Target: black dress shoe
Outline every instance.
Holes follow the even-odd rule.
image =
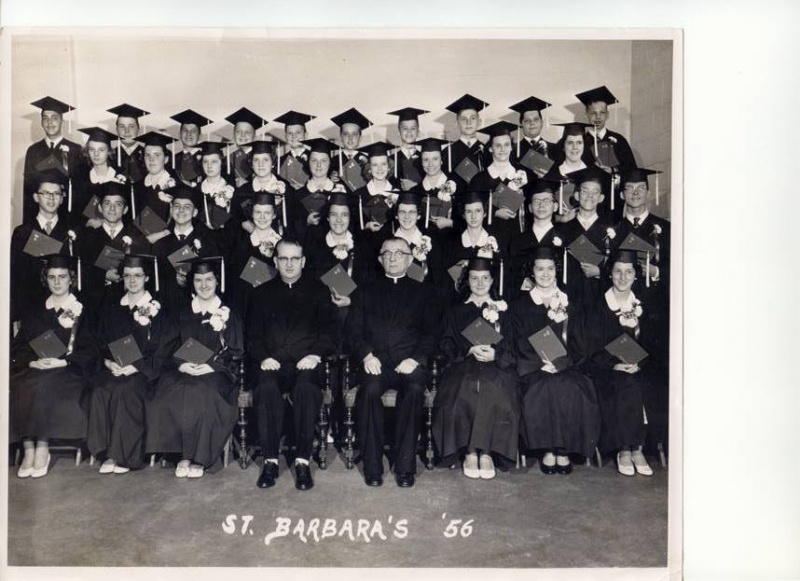
[[[273,462],[269,462],[265,461],[258,479],[257,484],[258,488],[268,488],[272,487],[276,484],[276,480],[278,476],[278,465]]]
[[[383,482],[382,474],[369,474],[365,473],[364,475],[365,483],[369,486],[373,487],[377,487],[382,486]]]
[[[566,465],[562,466],[557,464],[555,467],[558,474],[567,475],[573,472],[573,466],[571,462]]]
[[[415,482],[415,475],[412,473],[399,472],[401,473],[396,473],[395,478],[396,482],[399,487],[408,488],[413,487]]]
[[[557,465],[549,466],[545,465],[544,463],[540,461],[539,465],[541,472],[547,475],[552,475],[556,473],[557,469]]]
[[[296,481],[295,485],[298,490],[307,490],[312,488],[314,484],[309,465],[301,463],[295,464],[296,477]]]

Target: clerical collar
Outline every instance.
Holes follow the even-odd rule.
[[[390,275],[387,273],[385,273],[386,278],[393,281],[394,284],[397,284],[399,280],[405,277],[406,273],[401,274],[403,275],[395,276]]]
[[[581,216],[580,212],[575,216],[584,229],[588,231],[591,227],[597,220],[599,217],[596,211],[590,218],[586,219]]]
[[[295,280],[291,282],[287,282],[282,278],[280,279],[282,283],[290,289],[294,289],[292,288],[299,283],[302,278],[302,272],[301,275]]]
[[[534,222],[532,229],[537,241],[541,242],[545,238],[549,231],[553,229],[552,223],[548,223],[548,224],[544,226],[538,225]]]
[[[40,211],[37,215],[36,218],[41,230],[44,231],[47,223],[50,222],[51,228],[55,228],[55,227],[58,222],[58,215],[56,214],[50,219],[46,218]]]
[[[649,215],[649,211],[645,210],[645,212],[638,216],[634,216],[626,211],[626,218],[632,225],[634,222],[634,218],[638,218],[640,226],[645,220],[646,220]]]

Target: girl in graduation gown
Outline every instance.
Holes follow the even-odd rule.
[[[222,143],[216,142],[203,142],[202,147],[202,164],[204,177],[199,186],[200,197],[199,218],[211,232],[211,236],[223,256],[227,257],[232,243],[231,239],[232,231],[240,227],[231,220],[233,216],[234,198],[235,189],[233,185],[226,180],[222,173],[223,162]]]
[[[618,472],[627,476],[638,474],[650,476],[653,472],[646,460],[642,450],[647,432],[659,435],[665,425],[664,376],[658,372],[659,367],[653,356],[657,351],[654,346],[658,339],[650,322],[652,306],[641,302],[631,290],[634,281],[641,274],[635,251],[619,250],[609,260],[612,285],[599,300],[594,311],[587,321],[586,330],[590,354],[586,367],[596,385],[602,413],[602,428],[600,447],[602,451],[617,451]],[[627,364],[607,350],[605,346],[624,335],[642,346],[649,356],[637,364]]]
[[[503,120],[480,131],[490,135],[489,148],[492,160],[486,169],[476,174],[470,182],[469,189],[490,193],[489,223],[495,227],[501,251],[506,253],[512,239],[525,231],[525,222],[524,197],[525,187],[528,183],[528,173],[511,162],[512,146],[511,133],[516,130],[516,126]],[[519,209],[515,210],[505,206],[496,207],[494,196],[501,183],[515,191],[523,198]]]
[[[189,276],[194,294],[192,301],[177,313],[177,323],[180,335],[177,344],[183,347],[189,338],[201,344],[213,353],[206,363],[192,363],[173,357],[159,379],[153,399],[146,402],[147,432],[146,453],[177,454],[181,459],[176,465],[175,477],[200,478],[207,469],[213,471],[221,467],[221,454],[237,420],[236,359],[243,355],[243,328],[238,314],[225,305],[217,294],[221,257],[193,259]]]
[[[577,203],[573,203],[572,192],[574,188],[569,178],[570,173],[580,171],[594,164],[594,158],[585,146],[585,128],[592,126],[590,124],[579,122],[553,124],[564,127],[562,138],[556,143],[556,158],[553,165],[543,178],[561,184],[558,197],[559,201],[559,211],[555,218],[557,222],[566,222],[572,220],[577,212]]]
[[[80,166],[73,181],[72,202],[72,208],[69,213],[73,223],[85,225],[91,228],[99,228],[103,220],[97,207],[103,185],[109,182],[114,182],[130,187],[124,174],[116,170],[111,161],[111,141],[117,138],[114,134],[98,127],[91,127],[79,130],[87,135],[88,139],[85,148],[85,157],[89,163]],[[63,210],[67,210],[65,204]]]
[[[535,285],[533,289],[512,302],[509,311],[511,337],[517,363],[517,371],[522,384],[522,398],[523,434],[527,449],[543,450],[539,468],[546,474],[568,474],[573,470],[568,454],[579,454],[589,457],[597,444],[600,426],[599,410],[594,387],[590,379],[575,369],[584,350],[580,345],[581,334],[573,327],[581,325],[574,318],[574,312],[565,293],[558,288],[557,263],[560,253],[552,246],[540,246],[534,249],[531,275]],[[567,355],[560,357],[539,356],[528,338],[548,327],[566,350]]]
[[[462,193],[457,191],[456,181],[452,179],[442,171],[442,148],[447,141],[434,138],[427,138],[416,142],[421,148],[420,157],[424,176],[420,183],[409,190],[421,197],[424,224],[435,244],[438,242],[443,244],[452,232],[454,227],[454,221],[457,221],[457,229],[461,230],[464,226],[463,220],[453,212],[454,197]]]
[[[304,243],[317,241],[326,234],[327,230],[321,210],[327,202],[330,195],[345,193],[347,189],[340,183],[334,182],[331,178],[331,153],[336,146],[326,139],[316,138],[302,142],[309,147],[308,154],[308,167],[311,176],[303,186],[297,189],[290,199],[290,207],[292,218],[293,233],[298,240]],[[354,196],[347,204],[351,207],[351,211],[357,209]],[[351,214],[353,219],[358,220],[357,216]]]
[[[461,332],[481,317],[502,334],[508,323],[504,314],[507,309],[505,301],[493,299],[494,279],[491,272],[493,267],[491,259],[474,257],[470,260],[462,278],[463,287],[468,285],[465,301],[451,307],[446,318],[440,348],[449,363],[435,401],[433,428],[434,438],[444,465],[452,464],[460,452],[466,452],[463,464],[463,473],[469,478],[492,479],[496,474],[491,454],[498,454],[512,461],[516,458],[519,429],[519,399],[516,378],[513,372],[514,361],[508,340],[501,339],[498,343],[474,345]]]
[[[154,387],[166,358],[173,349],[177,331],[161,304],[145,287],[153,279],[157,293],[158,286],[155,280],[154,256],[126,255],[121,265],[125,293],[106,302],[98,318],[95,333],[95,348],[97,356],[102,359],[102,369],[94,377],[90,401],[87,446],[95,457],[106,457],[99,469],[100,474],[120,474],[143,467],[145,429],[145,393]],[[108,345],[131,336],[142,357],[135,361],[120,366]]]
[[[242,228],[248,234],[253,232],[255,226],[251,219],[252,207],[256,195],[260,193],[267,193],[273,196],[273,201],[281,227],[285,231],[288,226],[290,218],[289,208],[286,204],[287,182],[273,173],[275,154],[273,144],[265,141],[255,141],[252,146],[249,157],[253,173],[252,179],[237,189],[231,208],[232,217],[230,235],[230,239],[236,243],[239,240]]]
[[[370,178],[365,186],[355,192],[359,199],[359,225],[364,232],[365,238],[370,245],[376,257],[383,241],[390,236],[391,227],[389,223],[388,212],[396,203],[399,191],[399,186],[390,176],[392,167],[389,155],[390,144],[383,142],[376,142],[360,150],[367,153],[369,161],[368,167]]]
[[[250,299],[253,290],[277,274],[274,263],[274,254],[277,243],[281,240],[283,231],[277,213],[275,198],[272,194],[260,191],[253,196],[248,205],[246,218],[254,227],[250,233],[244,230],[239,231],[239,239],[232,249],[230,260],[230,287],[228,296],[232,307],[241,317],[247,323]],[[254,277],[244,271],[246,269],[263,271],[263,275]],[[251,262],[251,258],[263,263]]]
[[[16,475],[21,478],[38,478],[47,475],[50,461],[49,441],[53,439],[82,440],[86,437],[87,419],[81,402],[88,387],[86,373],[94,363],[90,346],[91,332],[86,324],[86,314],[84,306],[72,292],[77,280],[75,260],[68,256],[52,255],[46,258],[43,279],[50,293],[47,299],[23,318],[19,331],[12,343],[9,409],[10,442],[22,440],[24,456]],[[40,357],[30,344],[35,340],[39,343],[48,331],[52,333],[46,347],[49,351],[54,348],[52,336],[66,348],[66,354]]]
[[[131,204],[136,206],[137,215],[147,207],[166,223],[169,219],[173,195],[179,181],[173,170],[166,167],[166,163],[169,155],[168,144],[174,141],[171,137],[155,132],[149,132],[139,138],[144,145],[144,161],[147,173],[142,180],[134,185],[134,199]],[[155,232],[147,235],[148,242],[152,244],[169,235],[169,230],[165,229],[160,232]]]

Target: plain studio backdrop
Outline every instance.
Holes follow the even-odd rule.
[[[308,137],[338,138],[338,130],[329,118],[353,106],[358,109],[377,126],[364,131],[362,145],[382,139],[399,144],[395,118],[386,113],[409,105],[432,111],[420,117],[420,136],[458,138],[455,116],[444,107],[467,92],[491,104],[481,113],[484,126],[503,118],[517,124],[518,116],[507,107],[533,94],[554,105],[544,113],[548,123],[585,121],[584,109],[574,94],[605,84],[621,103],[610,107],[608,127],[627,136],[641,165],[666,172],[660,178],[660,206],[653,212],[669,218],[672,84],[672,41],[655,41],[426,39],[404,40],[352,40],[177,37],[130,35],[121,32],[107,35],[41,36],[12,39],[11,164],[13,175],[13,225],[21,221],[22,170],[26,146],[43,138],[38,110],[29,103],[48,94],[77,108],[65,117],[64,130],[66,137],[83,145],[86,141],[77,128],[97,125],[115,132],[115,117],[105,110],[125,102],[152,112],[141,119],[142,128],[165,130],[177,138],[178,126],[168,117],[190,107],[216,122],[209,127],[213,140],[232,136],[232,126],[223,118],[243,106],[270,120],[291,109],[318,116],[307,125]],[[271,123],[259,132],[283,138],[283,124]],[[554,142],[561,136],[561,127],[547,126],[542,134]]]

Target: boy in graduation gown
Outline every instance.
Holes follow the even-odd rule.
[[[202,128],[214,122],[189,108],[171,117],[169,117],[180,124],[179,134],[182,150],[174,155],[173,170],[183,184],[192,187],[197,187],[203,177],[202,170],[202,154],[199,146]]]
[[[358,441],[361,447],[365,481],[368,486],[382,486],[384,432],[382,394],[390,388],[398,389],[394,446],[395,456],[394,467],[396,483],[401,487],[413,487],[416,470],[416,443],[422,427],[424,395],[427,378],[427,363],[434,350],[440,318],[436,300],[426,285],[409,278],[406,274],[412,260],[411,248],[404,239],[390,237],[382,244],[379,261],[386,273],[374,282],[360,287],[355,291],[346,323],[346,339],[349,343],[349,352],[357,364],[359,389],[356,402]]]
[[[607,171],[613,170],[621,174],[637,166],[631,147],[626,138],[619,133],[609,130],[606,126],[608,118],[608,106],[619,102],[606,86],[602,86],[575,95],[585,107],[587,121],[594,126],[586,132],[585,143],[586,149],[591,151],[600,166]],[[613,152],[614,156],[610,158],[601,151],[604,142]]]
[[[51,97],[46,97],[30,104],[41,109],[41,125],[45,135],[43,139],[32,144],[26,151],[24,165],[23,208],[23,222],[28,222],[36,216],[39,210],[31,195],[36,189],[36,174],[49,169],[58,169],[66,179],[71,179],[76,175],[82,161],[81,146],[63,137],[63,115],[73,110],[72,106]]]
[[[278,475],[278,461],[280,441],[283,430],[284,402],[283,393],[290,393],[294,423],[294,441],[297,447],[297,455],[294,462],[296,474],[295,487],[300,490],[310,489],[314,484],[309,465],[315,432],[315,425],[322,402],[321,387],[324,381],[322,358],[331,355],[335,349],[336,311],[330,300],[328,289],[310,273],[304,273],[305,259],[302,246],[296,241],[280,240],[275,248],[275,264],[280,275],[253,291],[247,335],[248,352],[259,368],[254,397],[259,437],[265,460],[257,485],[262,489],[273,486]]]
[[[411,107],[406,107],[387,114],[397,116],[398,120],[397,127],[401,143],[399,147],[394,150],[394,176],[399,180],[402,191],[408,191],[420,183],[425,174],[422,168],[419,148],[416,144],[419,132],[419,116],[430,112],[429,111]]]
[[[230,155],[230,167],[228,172],[235,178],[234,187],[241,187],[252,178],[253,171],[249,160],[249,156],[255,136],[256,130],[266,125],[267,121],[247,108],[241,108],[224,119],[234,126],[233,137],[235,149]]]
[[[160,283],[166,306],[169,312],[176,312],[179,307],[189,303],[191,293],[187,287],[186,270],[176,268],[176,263],[196,257],[218,256],[219,249],[210,231],[200,220],[194,220],[198,215],[199,198],[202,194],[186,186],[180,185],[174,189],[170,215],[172,222],[169,234],[154,244],[153,252],[158,261]]]
[[[293,190],[297,190],[304,185],[309,175],[309,147],[304,143],[307,134],[305,124],[316,117],[291,110],[276,118],[276,122],[283,123],[285,127],[285,140],[288,151],[279,158],[277,165],[279,174],[285,179]],[[299,168],[305,174],[305,178],[298,172],[288,173],[287,162],[291,168],[292,161],[300,164]],[[299,176],[302,183],[298,183],[292,176]]]
[[[120,142],[114,153],[114,161],[131,184],[142,180],[146,173],[143,148],[137,140],[140,133],[140,118],[150,113],[146,111],[128,104],[124,104],[106,110],[111,113],[117,115],[116,124],[117,135],[119,136]]]
[[[77,229],[69,221],[68,217],[59,217],[58,211],[65,197],[65,177],[59,170],[49,170],[38,174],[32,180],[35,189],[31,195],[39,213],[15,228],[12,234],[10,258],[11,280],[17,292],[11,292],[11,320],[16,326],[31,309],[42,304],[47,297],[47,288],[42,285],[41,274],[42,269],[41,256],[56,254],[73,255]]]
[[[474,175],[485,168],[487,159],[487,154],[482,143],[476,135],[481,121],[480,112],[489,104],[469,94],[466,94],[446,107],[448,111],[455,113],[459,132],[459,136],[457,140],[451,143],[443,154],[447,156],[447,171],[457,183],[459,189],[463,192]],[[465,159],[468,159],[469,167],[465,165]]]
[[[338,164],[334,165],[334,172],[331,177],[335,181],[342,180],[348,192],[354,192],[358,187],[353,188],[347,181],[342,179],[347,169],[348,162],[354,160],[358,165],[362,173],[369,163],[369,159],[366,153],[359,150],[362,132],[374,124],[354,107],[330,119],[340,128],[340,138],[342,146],[338,156]]]
[[[124,254],[148,254],[151,246],[130,220],[124,220],[129,212],[129,202],[130,188],[115,182],[108,182],[100,192],[98,208],[104,223],[98,228],[84,228],[80,230],[80,255],[83,267],[84,294],[90,304],[100,305],[106,297],[122,288],[121,277],[118,268],[119,262]]]
[[[169,217],[172,199],[172,193],[177,186],[178,180],[172,171],[166,167],[169,154],[168,146],[176,140],[169,136],[152,131],[140,136],[139,141],[144,144],[144,160],[147,173],[141,181],[133,185],[133,194],[135,198],[132,204],[139,212],[148,208],[166,223]],[[165,229],[160,231],[147,233],[147,240],[152,244],[167,235],[169,230]]]
[[[553,246],[559,252],[563,250],[563,236],[560,232],[560,225],[554,225],[553,217],[558,208],[557,192],[558,184],[544,179],[539,179],[532,186],[528,207],[533,219],[532,225],[522,234],[512,239],[509,252],[510,262],[510,284],[508,288],[509,295],[512,300],[521,294],[529,291],[533,288],[532,282],[527,276],[530,270],[527,266],[532,258],[534,249],[543,245]]]
[[[531,96],[509,107],[512,110],[519,114],[519,125],[521,129],[521,136],[518,131],[514,154],[514,159],[518,162],[524,158],[530,149],[552,161],[556,160],[556,144],[546,141],[541,135],[544,125],[542,111],[552,105],[534,96]],[[540,178],[547,170],[537,169],[532,170]]]

